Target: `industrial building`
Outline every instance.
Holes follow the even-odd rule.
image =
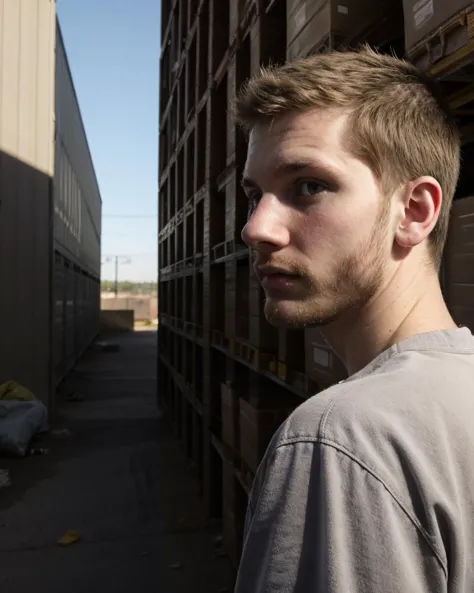
[[[247,498],[256,469],[274,430],[299,403],[344,377],[344,370],[316,329],[293,331],[278,330],[267,323],[262,312],[263,293],[252,273],[250,254],[239,236],[247,215],[247,204],[239,183],[246,156],[246,144],[227,107],[242,83],[262,65],[341,47],[355,47],[362,42],[411,60],[440,81],[458,118],[463,137],[463,165],[442,272],[443,289],[456,321],[474,329],[474,257],[468,245],[473,242],[474,194],[474,43],[472,39],[474,16],[468,1],[430,3],[411,0],[196,0],[168,0],[162,2],[162,42],[160,80],[159,238],[159,392],[162,404],[170,411],[185,453],[192,464],[210,517],[221,519],[225,546],[235,566],[239,560]]]
[[[56,387],[98,333],[100,307],[101,197],[56,12],[56,3],[49,0],[0,0],[0,38],[2,42],[0,62],[0,325],[2,336],[0,347],[0,383],[13,379],[24,385],[53,410]]]

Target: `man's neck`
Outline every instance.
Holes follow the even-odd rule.
[[[428,272],[421,274],[413,274],[409,282],[403,281],[396,277],[360,311],[351,314],[322,329],[324,336],[345,365],[350,376],[363,368],[385,350],[393,345],[420,333],[457,328],[444,301],[438,279],[435,273]]]

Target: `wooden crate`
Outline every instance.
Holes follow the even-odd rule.
[[[239,448],[240,435],[239,430],[239,399],[236,391],[229,384],[221,384],[222,426],[222,442],[229,447],[230,451],[234,454],[238,452]]]
[[[241,398],[239,401],[240,409],[240,456],[248,468],[255,474],[270,442],[276,431],[293,410],[294,406],[289,404],[289,399],[281,403],[281,407],[268,407],[269,401],[260,403],[266,407],[260,408]]]
[[[287,33],[288,41],[287,56],[290,60],[323,50],[336,48],[356,36],[370,25],[377,22],[392,3],[391,0],[327,0],[320,2],[314,2],[307,0],[288,0],[287,7]]]
[[[433,75],[452,66],[457,62],[461,61],[474,52],[474,3],[470,0],[453,0],[449,2],[427,2],[421,3],[416,0],[403,0],[405,27],[405,46],[408,57],[422,70],[433,70]]]
[[[236,478],[234,468],[231,462],[224,460],[222,468],[222,515],[223,537],[224,545],[233,566],[237,569],[239,564],[242,550],[244,530],[246,506],[247,503],[246,498]]]
[[[474,222],[474,197],[466,197],[453,202],[448,238],[444,254],[444,289],[446,301],[452,315],[457,324],[466,326],[474,332],[474,256],[472,252],[472,244],[474,240],[473,226]]]
[[[326,388],[346,378],[347,373],[342,363],[328,344],[319,330],[315,328],[305,330],[306,369],[305,374],[316,382],[318,386],[318,391]]]

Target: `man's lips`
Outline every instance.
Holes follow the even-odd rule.
[[[273,288],[276,289],[280,289],[291,286],[301,275],[280,267],[270,266],[260,266],[256,268],[257,275],[264,288],[269,289]]]

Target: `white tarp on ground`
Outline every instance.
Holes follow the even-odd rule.
[[[26,455],[31,440],[35,434],[49,430],[48,419],[48,412],[46,407],[40,400],[26,401],[16,401],[0,400],[0,452],[22,457]]]

